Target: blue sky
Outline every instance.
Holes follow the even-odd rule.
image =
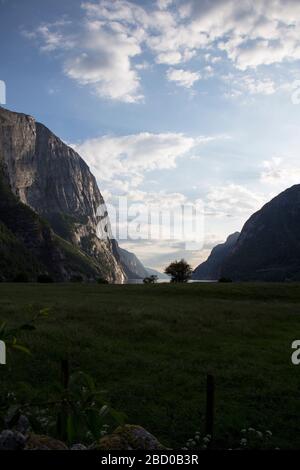
[[[81,2],[76,0],[0,0],[0,77],[7,85],[7,108],[33,115],[76,149],[90,165],[108,204],[117,204],[119,196],[127,197],[128,201],[159,210],[200,202],[203,206],[204,219],[203,246],[191,251],[182,240],[157,239],[153,240],[135,239],[121,241],[123,246],[135,252],[146,265],[160,269],[173,259],[183,256],[194,265],[205,258],[213,245],[224,240],[229,233],[240,229],[249,216],[276,193],[300,181],[299,153],[300,71],[300,2],[295,0],[254,0],[250,2],[236,2],[232,0],[165,0],[151,1],[99,0]]]

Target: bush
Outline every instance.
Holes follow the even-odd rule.
[[[40,274],[39,276],[38,274],[37,281],[39,283],[52,283],[54,282],[52,277],[50,275],[46,274]]]
[[[218,282],[223,283],[229,283],[233,282],[230,278],[222,277],[221,277]]]
[[[102,278],[98,278],[97,281],[98,284],[109,284],[109,283],[106,279]]]
[[[13,280],[13,282],[20,283],[25,283],[29,282],[29,278],[27,274],[28,273],[18,273]]]
[[[83,277],[80,275],[73,275],[70,280],[71,282],[78,283],[82,283],[83,281]]]
[[[192,269],[190,265],[183,259],[179,260],[181,261],[175,261],[170,264],[165,270],[165,274],[169,275],[171,278],[171,283],[184,283],[188,282],[192,275]]]
[[[158,278],[156,275],[150,275],[149,277],[145,277],[143,280],[143,283],[146,284],[155,284],[157,282]]]

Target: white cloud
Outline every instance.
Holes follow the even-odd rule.
[[[227,184],[229,185],[219,187],[211,188],[205,199],[205,208],[206,214],[210,216],[231,217],[242,217],[247,218],[254,212],[261,208],[267,199],[265,195],[257,194],[251,190],[243,186],[236,184]]]
[[[194,84],[196,82],[200,80],[202,75],[198,72],[194,72],[187,70],[171,68],[167,70],[167,78],[169,81],[173,81],[179,86],[187,88],[191,88]]]
[[[84,85],[92,85],[98,96],[130,103],[140,101],[143,97],[139,92],[140,83],[138,73],[131,67],[131,58],[140,54],[141,50],[136,40],[121,32],[104,30],[100,23],[92,26],[90,24],[85,37],[85,43],[86,51],[76,56],[66,60],[64,68],[66,75]]]
[[[297,60],[300,56],[300,43],[299,39],[300,13],[299,2],[292,0],[255,0],[251,2],[237,2],[232,0],[214,1],[204,3],[192,0],[191,21],[188,27],[197,39],[196,32],[203,31],[207,34],[207,42],[210,46],[217,40],[217,48],[224,51],[227,55],[240,70],[244,70],[262,65],[271,64],[288,60]]]
[[[75,146],[76,150],[83,156],[91,167],[98,180],[115,181],[116,176],[120,179],[129,178],[130,184],[139,185],[144,173],[153,170],[166,169],[175,168],[177,159],[185,155],[201,142],[206,140],[206,138],[198,139],[186,136],[180,133],[165,133],[155,134],[145,132],[137,134],[124,136],[105,136],[98,138],[88,140]]]
[[[253,77],[245,77],[243,81],[243,87],[248,90],[250,94],[259,94],[270,95],[275,93],[276,91],[276,86],[273,80],[267,78],[260,80],[258,80]]]
[[[267,77],[263,75],[255,74],[252,75],[248,74],[247,75],[235,74],[230,73],[230,74],[221,77],[227,87],[226,96],[233,97],[240,97],[243,95],[272,95],[279,90],[285,90],[284,84],[277,83],[271,78]]]
[[[264,161],[262,165],[262,169],[260,177],[261,182],[266,183],[272,185],[277,192],[286,189],[286,188],[295,184],[299,184],[300,180],[300,164],[296,161],[289,161],[289,159],[285,159],[278,157],[273,157],[272,159]]]
[[[70,22],[56,22],[48,25],[44,24],[38,27],[34,33],[25,32],[25,35],[40,40],[40,50],[47,53],[58,50],[63,51],[63,70],[66,75],[81,85],[88,85],[99,97],[130,103],[138,102],[143,100],[143,96],[140,90],[140,78],[132,60],[142,52],[140,45],[141,38],[137,30],[133,33],[120,23],[113,21],[115,10],[109,7],[108,2],[103,1],[98,4],[82,4],[86,15],[80,25],[76,25],[77,32],[74,32],[74,24],[70,32]],[[123,4],[124,8],[119,12],[125,17],[127,13],[129,21],[132,13],[132,4],[118,2],[110,3],[110,7]],[[101,14],[106,15],[106,21],[101,20]]]
[[[168,8],[173,2],[173,0],[157,0],[157,5],[159,9],[164,10]]]
[[[208,256],[210,250],[199,251],[199,250],[194,251],[186,250],[184,244],[173,243],[169,241],[159,240],[161,241],[151,241],[148,243],[144,241],[141,242],[137,241],[128,241],[120,243],[121,247],[135,253],[142,262],[143,262],[144,266],[159,270],[160,272],[164,272],[164,270],[172,261],[181,259],[182,258],[186,259],[192,266],[194,268]]]
[[[50,52],[60,49],[64,51],[64,69],[66,74],[81,84],[90,86],[99,96],[126,102],[138,102],[142,100],[138,70],[133,63],[136,57],[150,51],[156,64],[177,65],[187,63],[193,58],[204,59],[210,64],[227,58],[238,71],[247,72],[260,66],[300,60],[300,2],[295,0],[258,0],[239,2],[232,0],[211,0],[207,3],[196,0],[178,0],[176,4],[169,0],[158,0],[147,5],[127,0],[100,0],[82,3],[83,15],[80,24],[73,24],[70,33],[70,24],[63,21],[48,25],[41,25],[34,33],[27,33],[27,37],[33,36],[41,41],[40,47],[43,51]],[[272,94],[277,88],[270,77],[266,76],[262,82],[257,82],[252,79],[246,84],[250,93]],[[190,87],[198,78],[187,70],[168,72],[167,77],[185,73],[185,78],[176,80],[178,84]]]
[[[163,64],[174,65],[178,64],[182,62],[182,54],[178,51],[169,51],[165,52],[162,52],[158,54],[156,58],[156,62],[159,64]]]

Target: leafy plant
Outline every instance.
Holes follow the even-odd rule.
[[[103,433],[103,429],[110,424],[123,424],[126,418],[125,415],[113,409],[103,397],[103,392],[97,390],[93,379],[86,373],[79,371],[71,375],[68,386],[62,393],[57,416],[57,437],[71,444],[75,442],[80,442],[100,438]]]
[[[26,347],[18,342],[17,336],[23,331],[28,330],[26,331],[31,331],[36,329],[35,323],[41,318],[47,317],[49,313],[50,309],[45,308],[39,310],[34,314],[33,318],[29,321],[22,324],[18,326],[14,327],[9,326],[5,321],[1,323],[0,328],[0,340],[4,342],[7,347],[14,349],[19,350],[25,353],[30,354],[30,350]]]

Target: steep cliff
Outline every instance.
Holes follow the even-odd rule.
[[[252,216],[245,224],[237,242],[224,262],[222,269],[222,276],[229,277],[235,280],[256,280],[271,281],[300,280],[300,185],[295,185],[278,195]]]
[[[239,232],[236,232],[228,236],[227,240],[223,243],[216,246],[212,249],[211,253],[206,261],[200,264],[193,272],[192,279],[199,280],[218,280],[221,276],[222,265],[236,243],[239,237]]]
[[[67,252],[68,261],[72,258],[71,265],[79,257],[85,264],[90,265],[90,273],[95,273],[111,282],[123,282],[126,276],[120,263],[113,254],[113,243],[107,236],[109,222],[105,209],[105,205],[95,179],[86,164],[76,152],[65,144],[43,125],[38,123],[30,116],[13,112],[0,108],[0,162],[2,169],[2,179],[19,201],[29,207],[45,221],[49,223],[48,234],[60,247],[58,251],[65,254],[57,258],[60,273],[66,272],[63,278],[67,278],[72,269],[63,266],[68,264],[65,258]]]
[[[119,256],[120,261],[122,265],[128,279],[143,279],[149,275],[147,270],[136,256],[135,254],[128,251],[118,246],[117,248]]]

